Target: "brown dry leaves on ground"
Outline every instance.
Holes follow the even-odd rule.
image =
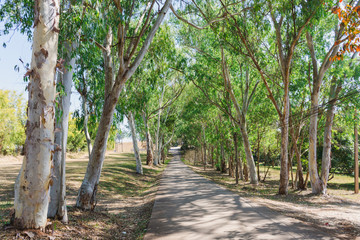
[[[279,171],[274,171],[267,177],[265,182],[261,182],[257,187],[241,181],[236,186],[234,178],[228,176],[228,174],[223,174],[210,168],[210,166],[205,172],[203,166],[193,166],[185,161],[195,172],[217,183],[247,199],[254,204],[264,205],[272,210],[277,211],[287,216],[296,218],[304,222],[331,234],[341,239],[360,239],[360,195],[354,195],[351,190],[337,189],[336,184],[330,184],[329,195],[323,196],[319,196],[311,194],[311,189],[303,191],[297,191],[289,188],[289,194],[286,196],[277,195],[279,178]]]
[[[119,154],[111,153],[106,156],[100,182],[97,198],[98,202],[95,211],[81,211],[74,207],[78,190],[80,186],[84,176],[88,160],[87,155],[81,154],[68,154],[67,167],[67,200],[69,220],[69,224],[65,225],[58,221],[52,221],[46,234],[38,231],[19,231],[14,229],[8,225],[10,218],[10,213],[13,206],[13,189],[14,183],[22,162],[22,157],[0,157],[0,239],[118,239],[142,239],[149,221],[158,185],[164,167],[147,167],[143,161],[144,175],[142,176],[135,173],[135,160],[133,154]],[[141,159],[146,160],[145,155]]]

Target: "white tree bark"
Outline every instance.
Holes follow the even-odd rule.
[[[52,153],[54,150],[54,116],[55,108],[54,104],[56,91],[55,74],[57,59],[59,24],[59,0],[37,0],[35,3],[35,13],[31,68],[27,73],[30,77],[29,87],[28,116],[26,128],[25,157],[15,184],[15,192],[14,207],[15,211],[14,224],[17,228],[40,229],[44,230],[46,225],[49,200],[49,189],[52,182],[50,175]]]
[[[330,67],[333,62],[329,59],[334,56],[335,56],[340,46],[336,46],[333,48],[331,48],[324,58],[320,68],[318,68],[318,61],[315,53],[314,46],[311,34],[308,31],[306,35],[307,45],[311,56],[313,68],[313,80],[311,96],[311,111],[309,131],[309,172],[312,192],[316,194],[325,193],[326,189],[326,183],[323,182],[318,173],[317,164],[317,123],[319,107],[319,96],[320,90],[324,76],[326,72]],[[325,132],[325,137],[329,141],[331,147],[331,126],[330,128],[330,132]],[[327,120],[332,120],[330,119],[332,114],[330,106],[330,112],[328,112]],[[324,170],[325,172],[330,163],[324,162],[325,166]],[[338,33],[339,32],[335,31],[336,38],[338,37]],[[325,155],[327,154],[325,148]],[[325,173],[324,172],[324,175],[329,175]],[[323,142],[326,142],[325,138]]]
[[[144,123],[146,135],[146,140],[147,158],[147,165],[151,166],[153,163],[153,152],[151,144],[151,135],[149,131],[148,122],[147,118],[146,113],[144,110],[142,115]]]
[[[247,70],[245,88],[243,95],[243,107],[241,108],[236,98],[232,88],[230,77],[223,50],[222,51],[222,60],[223,74],[225,81],[225,87],[230,96],[235,108],[237,115],[238,122],[237,123],[240,128],[243,141],[244,148],[246,155],[246,160],[250,169],[250,184],[258,184],[258,177],[256,171],[256,166],[254,161],[250,143],[248,138],[248,134],[246,128],[246,118],[247,110],[251,101],[254,92],[258,84],[256,84],[253,91],[249,97],[249,74]]]
[[[68,222],[66,203],[66,173],[65,169],[66,163],[66,155],[68,132],[68,128],[70,105],[72,82],[73,70],[75,67],[75,58],[71,58],[71,54],[78,46],[78,42],[74,42],[70,45],[69,43],[65,43],[66,55],[64,64],[65,68],[63,76],[59,76],[60,82],[63,86],[65,95],[60,98],[60,108],[58,112],[61,115],[56,127],[60,129],[60,132],[55,132],[55,144],[59,144],[60,150],[55,152],[53,160],[54,164],[52,178],[54,183],[50,190],[50,200],[48,212],[48,217],[52,218],[56,217],[64,223]]]
[[[138,146],[137,141],[136,135],[136,131],[134,119],[132,112],[130,111],[127,116],[129,124],[131,131],[132,138],[133,144],[134,153],[136,161],[136,172],[139,174],[143,174],[143,170],[141,160]]]
[[[330,92],[329,102],[330,102],[329,107],[326,114],[326,119],[324,131],[323,145],[322,160],[321,180],[322,186],[322,194],[326,194],[327,189],[327,185],[331,163],[331,150],[332,128],[334,116],[335,108],[335,104],[337,97],[338,93],[335,78],[333,78],[332,84]]]
[[[155,138],[155,145],[156,151],[154,163],[155,166],[159,164],[160,164],[161,148],[160,134],[160,130],[161,118],[162,110],[161,108],[165,91],[165,86],[163,86],[162,93],[159,100],[159,107],[157,124],[157,128]]]
[[[88,152],[89,158],[92,150],[92,148],[91,139],[88,128],[88,124],[89,116],[86,107],[86,96],[81,95],[82,101],[82,106],[84,114],[84,120],[83,127],[86,140],[87,144]]]

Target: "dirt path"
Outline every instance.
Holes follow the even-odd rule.
[[[156,199],[147,233],[144,240],[159,239],[262,239],[335,239],[335,238],[310,226],[305,224],[298,220],[284,216],[261,205],[253,203],[225,189],[193,172],[193,171],[180,161],[180,156],[176,155],[165,171],[163,177]]]

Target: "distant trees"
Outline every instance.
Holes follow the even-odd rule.
[[[214,0],[211,8],[199,1],[194,1],[179,11],[172,10],[180,21],[185,23],[180,33],[183,39],[192,38],[182,44],[189,49],[194,62],[189,69],[196,72],[188,75],[202,90],[205,100],[212,96],[210,103],[227,113],[238,110],[236,103],[232,106],[224,91],[215,83],[216,75],[224,72],[216,71],[216,62],[220,62],[217,51],[212,49],[214,41],[223,47],[236,62],[250,63],[252,71],[256,70],[266,92],[257,104],[264,104],[266,96],[274,106],[279,117],[278,121],[271,120],[277,130],[276,144],[281,150],[280,158],[281,170],[279,189],[279,194],[287,194],[289,182],[289,173],[300,189],[306,188],[307,181],[310,176],[313,193],[326,193],[326,186],[331,166],[330,161],[331,137],[334,115],[342,93],[347,98],[347,91],[341,92],[342,87],[348,84],[354,87],[353,83],[357,81],[356,64],[351,63],[355,54],[347,58],[346,53],[358,51],[357,28],[359,7],[347,6],[345,1],[334,8],[329,1],[319,2],[299,1],[296,5],[291,1],[259,1],[255,3],[249,1],[239,2],[226,2]],[[259,129],[256,129],[257,134],[249,130],[252,149],[259,149],[260,139],[265,139],[259,135]],[[229,66],[230,79],[239,79],[243,75],[235,66]],[[239,84],[234,86],[234,98],[240,97],[244,98],[244,87]],[[254,129],[262,120],[257,116],[248,121],[247,128]],[[293,164],[297,164],[297,173],[294,179],[291,171]],[[317,157],[319,150],[323,151],[321,163]],[[217,129],[219,136],[223,139],[226,134]],[[343,59],[342,63],[337,63],[332,67],[335,59]],[[323,148],[316,149],[320,137]],[[253,151],[251,155],[256,154],[259,162],[261,153]],[[338,13],[340,20],[333,15],[332,12]],[[231,158],[228,163],[229,172],[231,168]],[[214,71],[212,78],[206,76]],[[190,14],[192,18],[182,17]],[[209,34],[211,28],[215,35]],[[260,108],[254,114],[259,115]],[[351,1],[352,6],[358,3]],[[278,137],[281,132],[281,143]],[[270,118],[265,114],[262,118]],[[309,175],[303,176],[303,171]],[[328,39],[331,34],[332,40]]]
[[[0,153],[5,155],[12,154],[20,154],[23,148],[25,141],[25,131],[24,127],[26,119],[26,106],[23,99],[21,95],[19,95],[12,91],[0,90],[0,148]]]

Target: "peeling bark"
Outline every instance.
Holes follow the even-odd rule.
[[[54,151],[54,105],[56,89],[55,80],[55,73],[57,60],[58,34],[54,29],[58,29],[59,23],[59,0],[36,0],[35,5],[36,12],[35,16],[33,40],[33,47],[31,66],[30,80],[28,88],[29,92],[28,109],[28,119],[26,125],[25,155],[21,169],[15,183],[15,192],[14,207],[15,211],[14,224],[18,229],[38,229],[45,230],[46,225],[49,200],[49,188],[52,183],[51,174],[51,161]]]

